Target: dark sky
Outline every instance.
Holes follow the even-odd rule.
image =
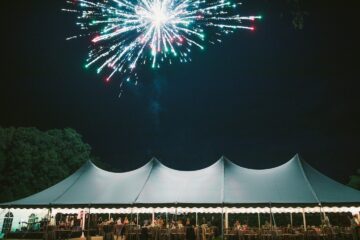
[[[100,76],[95,74],[95,69],[84,70],[88,39],[65,41],[66,37],[77,32],[74,16],[59,11],[66,6],[65,1],[35,0],[8,1],[2,2],[1,27],[2,32],[0,96],[1,126],[34,126],[43,130],[68,127],[76,129],[92,147],[93,154],[120,170],[131,170],[144,164],[154,155],[168,166],[179,169],[198,169],[213,163],[222,155],[243,166],[253,168],[263,168],[274,167],[287,161],[296,153],[300,153],[305,160],[324,173],[345,183],[360,165],[360,146],[358,76],[359,40],[355,37],[359,30],[356,9],[349,1],[303,1],[305,9],[308,13],[303,30],[296,30],[291,23],[291,10],[285,1],[243,0],[242,14],[261,14],[265,18],[256,24],[257,31],[240,31],[225,38],[222,45],[208,45],[206,51],[194,51],[192,64],[178,64],[155,71],[146,69],[139,86],[127,88],[122,97],[118,98],[119,80],[114,79],[111,84],[105,84]]]

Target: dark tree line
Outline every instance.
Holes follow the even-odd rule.
[[[0,202],[4,202],[14,200],[31,195],[52,185],[60,181],[74,172],[85,162],[91,158],[91,147],[87,144],[83,142],[81,135],[71,128],[59,129],[55,129],[47,131],[41,131],[34,127],[26,128],[22,127],[16,128],[4,128],[0,127]]]
[[[360,190],[360,169],[358,169],[355,175],[350,176],[350,180],[348,185],[352,187]]]

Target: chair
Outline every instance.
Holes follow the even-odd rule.
[[[272,240],[273,236],[271,230],[268,230],[262,229],[260,233],[260,236],[261,240]]]

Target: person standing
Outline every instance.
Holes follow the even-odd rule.
[[[190,223],[190,219],[188,218],[186,221],[185,229],[186,227],[185,235],[186,233],[185,238],[187,240],[195,240],[195,231],[194,226]]]
[[[118,240],[120,237],[120,240],[121,240],[121,233],[123,226],[121,219],[121,217],[119,217],[116,223],[115,230],[116,228],[116,240]]]

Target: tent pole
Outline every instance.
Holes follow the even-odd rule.
[[[155,222],[155,211],[153,208],[152,215],[152,221],[151,226],[152,224],[152,227]]]
[[[177,206],[175,209],[175,221],[177,221]]]
[[[277,227],[275,216],[275,213],[273,213],[272,216],[274,229],[278,228]]]
[[[228,216],[228,212],[226,207],[225,210],[225,229],[227,229],[229,225]]]
[[[271,239],[274,239],[274,235],[272,234],[273,228],[273,223],[272,219],[273,221],[272,214],[272,206],[270,201],[270,227],[271,235]]]
[[[46,226],[45,229],[47,235],[48,233],[48,227],[50,223],[51,219],[51,206],[49,203],[48,214],[47,219],[48,221],[46,222]]]
[[[90,209],[90,205],[89,203],[88,214],[88,224],[87,235],[87,239],[90,240],[91,239],[90,234],[90,226],[91,216]]]
[[[82,229],[82,234],[80,238],[84,239],[85,237],[84,230],[85,232],[85,211],[84,208],[81,212],[82,216],[81,215],[82,219],[82,227],[81,225]]]
[[[222,206],[221,219],[221,226],[222,240],[224,240],[224,209]]]
[[[302,208],[302,212],[303,220],[304,231],[307,231],[306,220],[305,212],[304,208]]]
[[[272,215],[272,210],[271,201],[270,204],[270,230],[274,229],[273,228]]]
[[[196,210],[196,226],[198,226],[198,212]]]
[[[131,207],[130,219],[130,223],[133,222],[133,208]]]
[[[258,227],[260,231],[261,228],[260,215],[259,211],[257,214],[258,216]]]
[[[290,224],[292,228],[293,226],[293,219],[292,212],[290,212]]]
[[[168,216],[168,209],[166,209],[166,226],[171,226],[169,225]]]
[[[137,211],[136,217],[136,221],[137,225],[140,225],[139,216],[139,212]]]
[[[322,206],[320,202],[319,204],[320,210],[319,208],[320,212],[320,224],[323,225],[323,222],[325,223],[325,221],[322,221],[324,220],[322,219],[326,220],[325,219],[325,212],[323,217],[322,212]]]

